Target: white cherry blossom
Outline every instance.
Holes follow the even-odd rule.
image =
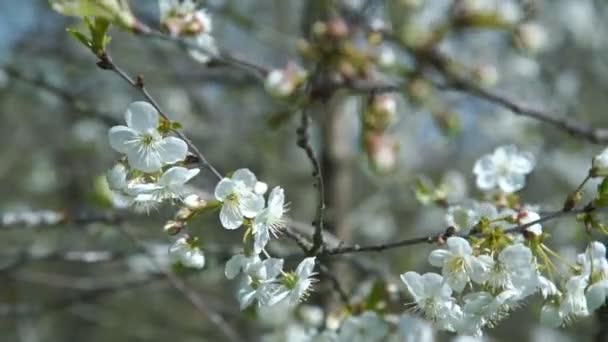
[[[517,290],[522,297],[529,295],[537,291],[540,286],[537,268],[531,250],[520,242],[506,247],[500,252],[496,261],[492,263],[487,274],[487,280],[492,289]]]
[[[429,261],[431,265],[438,267],[442,267],[442,273],[447,283],[457,292],[461,292],[471,280],[478,283],[483,282],[487,266],[482,261],[477,259],[472,253],[472,249],[469,243],[466,239],[455,236],[447,239],[447,249],[438,249],[433,251],[429,256]]]
[[[454,325],[457,320],[460,308],[455,304],[455,300],[452,296],[452,290],[441,275],[434,273],[425,273],[424,276],[412,271],[401,274],[401,279],[406,286],[410,294],[413,298],[417,308],[421,310],[426,318],[436,322],[443,328],[447,330],[453,330]]]
[[[130,166],[135,169],[150,173],[158,171],[166,164],[172,164],[185,159],[188,149],[186,143],[182,140],[176,137],[165,137],[158,131],[159,119],[159,115],[156,109],[150,103],[139,101],[130,104],[125,115],[127,126],[114,126],[109,131],[109,139],[111,147],[118,152],[126,154]]]
[[[284,275],[281,281],[281,285],[276,292],[275,297],[278,301],[285,299],[292,305],[298,303],[306,298],[310,290],[312,285],[316,280],[313,276],[317,274],[314,271],[316,257],[308,257],[301,261],[294,272],[288,273]]]
[[[223,203],[220,213],[220,220],[224,228],[229,229],[238,229],[243,223],[245,218],[254,218],[264,209],[264,198],[260,195],[254,192],[254,188],[257,182],[256,176],[248,169],[240,169],[235,171],[231,178],[223,178],[217,185],[215,189],[215,195],[216,199]]]
[[[244,276],[237,293],[241,311],[252,304],[255,299],[259,305],[275,305],[280,299],[275,299],[277,290],[276,278],[282,271],[283,259],[270,258],[248,264],[243,268]]]
[[[491,190],[497,187],[505,193],[512,193],[521,190],[525,184],[525,176],[532,171],[535,165],[535,159],[533,155],[527,152],[520,152],[514,145],[505,146],[499,147],[491,154],[484,156],[475,163],[473,171],[477,178],[477,186],[482,190],[486,191]]]
[[[182,199],[186,193],[186,188],[185,184],[199,173],[200,169],[189,169],[182,167],[171,167],[161,175],[157,182],[151,183],[134,184],[129,186],[129,192],[136,197],[134,197],[134,202],[161,202],[165,200],[176,199]]]
[[[251,265],[257,263],[261,261],[258,255],[248,256],[243,255],[245,254],[236,254],[230,258],[226,264],[225,269],[225,274],[228,279],[233,279],[246,269]]]

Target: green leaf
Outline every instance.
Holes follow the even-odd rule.
[[[604,178],[597,188],[597,194],[594,203],[597,206],[602,206],[600,207],[608,206],[608,178]]]
[[[426,178],[422,177],[418,177],[414,185],[414,190],[416,199],[423,205],[427,205],[432,203],[435,199],[435,191],[434,186],[431,181]]]
[[[84,34],[83,33],[71,28],[66,28],[67,32],[76,39],[89,49],[92,49],[93,44],[92,43],[90,39]]]
[[[179,130],[183,128],[182,124],[178,122],[174,121],[172,121],[171,124],[171,129],[174,130]]]
[[[366,309],[375,311],[384,309],[386,302],[387,297],[388,299],[388,294],[386,290],[386,284],[382,281],[376,281],[373,286],[369,294],[366,299],[365,304]]]

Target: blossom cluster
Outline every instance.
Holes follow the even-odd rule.
[[[298,266],[294,272],[283,272],[284,259],[270,257],[265,249],[271,238],[276,236],[285,226],[286,222],[284,216],[286,209],[284,190],[277,186],[272,189],[266,202],[264,195],[268,188],[266,184],[258,181],[255,175],[249,169],[238,169],[230,176],[220,180],[215,189],[215,197],[221,204],[219,217],[222,225],[225,229],[234,230],[244,226],[246,230],[243,240],[245,244],[243,253],[235,255],[227,262],[225,272],[227,279],[233,279],[239,277],[239,285],[236,293],[242,310],[256,301],[258,306],[272,306],[284,300],[294,305],[306,297],[314,280],[315,257],[305,258]]]
[[[173,261],[192,268],[204,268],[205,258],[198,239],[184,232],[187,221],[202,210],[214,206],[188,190],[185,184],[199,173],[199,169],[189,169],[183,166],[188,150],[186,142],[172,135],[171,123],[161,118],[157,110],[148,102],[135,102],[130,104],[125,116],[127,126],[114,126],[109,131],[110,146],[125,156],[107,173],[108,186],[119,196],[137,208],[147,210],[166,201],[179,202],[183,207],[178,212],[174,221],[169,221],[165,227],[165,232],[178,237],[168,251]],[[284,260],[270,257],[265,249],[268,242],[284,228],[286,223],[284,215],[287,210],[283,188],[277,186],[271,190],[267,200],[263,197],[269,188],[265,183],[258,181],[254,173],[247,169],[238,169],[231,176],[222,178],[215,187],[215,207],[220,207],[219,218],[221,225],[231,231],[245,226],[243,253],[234,256],[226,263],[226,277],[230,279],[239,278],[238,298],[243,309],[255,301],[260,305],[273,305],[284,300],[294,304],[305,298],[309,292],[314,281],[315,257],[305,258],[293,272],[284,272],[283,267]]]
[[[486,192],[490,200],[450,206],[445,220],[452,229],[438,242],[445,247],[431,251],[428,260],[430,264],[441,269],[441,273],[426,273],[406,272],[400,276],[413,300],[414,307],[423,313],[425,318],[436,323],[439,329],[456,332],[461,335],[482,336],[484,327],[492,327],[521,305],[526,298],[538,294],[543,298],[544,304],[540,314],[541,322],[554,327],[560,326],[576,318],[587,316],[604,304],[607,294],[608,264],[605,245],[597,241],[591,242],[584,253],[580,254],[575,261],[570,262],[549,248],[544,242],[548,236],[543,230],[541,217],[534,206],[522,204],[515,192],[524,188],[526,175],[533,171],[536,159],[529,153],[520,151],[514,146],[502,146],[476,162],[473,171],[476,176],[479,189]],[[602,155],[594,159],[594,169],[600,170]]]
[[[188,150],[187,144],[180,138],[170,135],[171,129],[167,127],[167,120],[162,120],[157,110],[150,104],[146,102],[132,102],[125,113],[126,126],[121,125],[112,127],[108,134],[111,147],[125,156],[107,172],[107,179],[110,189],[123,200],[141,210],[148,211],[164,201],[171,200],[182,200],[188,193],[185,184],[199,173],[199,168],[189,169],[182,165],[187,156]]]

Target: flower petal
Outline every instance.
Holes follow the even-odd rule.
[[[248,169],[244,168],[240,169],[239,169],[234,172],[231,178],[233,181],[238,182],[247,189],[249,190],[253,190],[254,189],[257,182],[257,178],[256,178],[255,174]]]
[[[264,208],[265,202],[263,196],[257,194],[253,192],[247,191],[239,195],[239,207],[242,215],[248,218],[253,218],[259,214]]]
[[[114,126],[109,130],[108,135],[109,141],[112,148],[118,152],[126,154],[131,148],[131,142],[137,139],[138,133],[132,129],[128,127],[124,126]]]
[[[165,171],[159,180],[159,184],[166,186],[178,186],[184,184],[197,175],[201,171],[198,169],[189,169],[182,167],[172,167]]]
[[[510,170],[517,173],[527,174],[531,172],[534,168],[536,163],[534,155],[528,152],[523,152],[513,156],[512,155]]]
[[[298,266],[296,270],[296,274],[301,278],[305,278],[311,275],[313,272],[315,264],[315,257],[308,257],[303,260]]]
[[[240,211],[237,207],[232,205],[224,204],[220,212],[220,220],[223,227],[230,230],[237,229],[243,224],[244,220]]]
[[[149,150],[141,149],[132,149],[128,151],[127,156],[129,164],[134,168],[147,173],[150,173],[158,171],[162,168],[163,164],[159,156],[159,154]]]
[[[478,188],[485,191],[493,189],[496,185],[497,181],[497,176],[493,173],[485,173],[483,174],[478,174],[476,180],[476,184]]]
[[[498,177],[498,184],[502,191],[506,193],[512,193],[520,190],[524,188],[525,184],[525,175],[518,173],[510,173],[505,175]]]
[[[546,304],[541,308],[540,320],[543,324],[550,327],[557,328],[562,325],[563,321],[563,317],[557,307],[551,304]]]
[[[125,115],[126,122],[129,127],[137,131],[142,132],[156,131],[159,123],[159,116],[158,112],[150,103],[142,101],[138,101],[130,104]]]
[[[268,228],[263,224],[257,224],[253,227],[255,227],[254,238],[254,252],[257,254],[261,253],[261,252],[265,247],[269,241],[270,240],[270,236]]]
[[[492,174],[496,172],[496,166],[493,160],[492,155],[486,155],[475,162],[473,169],[473,173],[479,176],[479,175],[486,174]]]
[[[214,193],[216,199],[220,201],[224,201],[229,195],[235,192],[236,185],[231,179],[227,178],[223,178],[216,186]]]
[[[166,137],[161,140],[157,145],[157,149],[161,159],[165,164],[172,164],[181,161],[183,161],[186,157],[188,149],[187,144],[183,140],[176,137]]]
[[[448,247],[449,250],[458,255],[469,255],[472,253],[472,249],[468,241],[465,239],[461,237],[455,236],[451,236],[453,237],[448,238],[446,243]]]
[[[233,256],[228,260],[228,261],[225,266],[225,275],[227,279],[234,279],[241,271],[243,267],[246,257],[242,254],[238,254]]]
[[[587,306],[590,312],[595,310],[601,306],[605,303],[608,287],[608,280],[603,280],[590,286],[587,290],[585,296],[586,296]]]
[[[445,291],[445,287],[443,282],[443,278],[441,275],[434,273],[425,273],[421,279],[424,289],[426,296],[441,296]]]
[[[437,249],[432,251],[429,255],[429,262],[432,266],[439,267],[443,266],[446,257],[447,257],[452,254],[448,251],[443,249]]]
[[[410,271],[400,275],[401,279],[406,286],[411,295],[415,301],[419,301],[422,298],[424,298],[425,293],[421,275],[412,271]]]

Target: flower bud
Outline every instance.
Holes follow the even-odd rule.
[[[192,210],[186,207],[182,207],[184,208],[179,209],[175,216],[175,219],[179,221],[185,221],[189,219],[192,215]]]
[[[536,212],[527,210],[524,210],[518,213],[518,220],[521,225],[527,224],[531,223],[540,219],[540,215]],[[532,225],[525,228],[524,232],[529,234],[525,234],[526,237],[536,237],[541,236],[543,232],[541,224],[537,223]]]
[[[170,220],[169,222],[168,220],[163,229],[164,232],[171,236],[178,234],[184,228],[185,224],[183,221],[174,221]]]
[[[546,46],[547,42],[547,34],[543,27],[538,24],[534,23],[524,23],[518,27],[515,33],[515,41],[518,47],[533,53],[539,52],[541,50]]]
[[[604,177],[608,176],[608,147],[599,154],[593,158],[592,163],[591,177]]]
[[[294,93],[296,89],[304,83],[307,76],[306,72],[294,63],[289,63],[285,69],[275,69],[270,71],[266,77],[265,84],[265,88],[271,95],[282,98],[288,97]]]
[[[476,67],[473,71],[473,76],[478,83],[483,86],[488,87],[494,86],[499,80],[499,75],[498,71],[494,65],[488,64],[483,64],[485,65],[480,65]]]
[[[262,195],[266,193],[268,189],[268,187],[267,183],[258,181],[255,185],[254,188],[254,192],[257,194]]]
[[[384,134],[371,133],[366,136],[365,145],[368,157],[374,169],[381,173],[389,173],[395,169],[397,161],[397,151],[398,147],[397,143],[392,136]]]
[[[346,37],[349,33],[349,29],[345,21],[341,18],[332,18],[327,24],[327,35],[332,38],[337,39],[341,39]]]
[[[183,201],[184,205],[189,209],[194,210],[199,210],[204,208],[207,206],[207,202],[195,194],[194,194],[187,196]]]

